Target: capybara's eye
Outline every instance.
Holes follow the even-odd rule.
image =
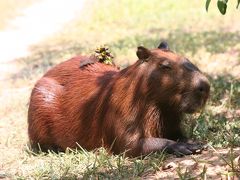
[[[190,71],[199,71],[199,69],[187,59],[185,59],[183,63],[184,68],[185,68]]]
[[[165,61],[160,64],[159,65],[160,69],[171,70],[172,68],[171,64],[167,61]]]

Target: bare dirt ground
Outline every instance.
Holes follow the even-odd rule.
[[[22,10],[21,15],[22,16],[18,16],[10,22],[8,23],[8,27],[5,28],[4,31],[0,31],[0,47],[1,51],[0,56],[0,80],[5,78],[7,74],[11,73],[16,72],[18,68],[16,63],[12,61],[18,58],[29,55],[29,48],[33,45],[41,41],[57,32],[63,28],[69,22],[79,15],[84,4],[84,0],[70,0],[66,1],[48,0],[40,0],[31,6],[27,8]]]
[[[146,176],[146,178],[167,179],[179,179],[179,172],[185,179],[189,179],[193,178],[196,179],[229,179],[230,174],[232,179],[238,179],[238,176],[232,176],[231,162],[229,158],[229,149],[220,149],[216,150],[210,149],[206,151],[199,155],[188,156],[180,158],[175,158],[171,157],[166,161],[162,167],[156,174],[152,175]],[[233,161],[236,167],[240,165],[240,148],[235,148],[233,152],[236,158],[235,157]],[[183,175],[186,173],[186,176]],[[188,175],[191,174],[191,177]]]

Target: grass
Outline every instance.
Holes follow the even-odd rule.
[[[81,178],[88,179],[132,179],[144,177],[164,177],[165,179],[170,176],[163,176],[162,165],[170,158],[165,154],[154,154],[138,159],[129,159],[121,156],[108,155],[104,149],[100,149],[95,152],[90,152],[70,150],[66,153],[55,154],[51,152],[47,154],[41,153],[37,155],[32,154],[27,147],[27,110],[30,93],[34,84],[50,67],[71,57],[78,54],[89,54],[98,46],[102,44],[108,44],[116,58],[115,62],[122,67],[132,64],[136,59],[135,51],[137,46],[142,45],[151,48],[156,47],[162,38],[169,42],[171,49],[188,57],[209,77],[211,84],[211,97],[205,109],[201,114],[194,116],[187,116],[183,126],[188,136],[194,139],[206,142],[215,148],[223,148],[226,152],[217,156],[218,160],[223,168],[218,174],[211,174],[215,169],[208,166],[190,170],[184,165],[179,165],[179,169],[175,169],[170,177],[176,177],[184,179],[198,177],[203,178],[235,177],[239,176],[239,166],[232,163],[238,155],[235,148],[240,146],[240,43],[239,19],[240,13],[234,6],[230,6],[226,15],[222,16],[215,7],[210,5],[209,12],[205,13],[205,2],[184,0],[178,2],[171,0],[161,2],[157,0],[148,1],[144,0],[131,0],[111,1],[90,1],[83,10],[84,18],[80,17],[66,26],[62,31],[30,48],[32,53],[29,57],[22,58],[16,61],[19,68],[17,72],[10,75],[8,81],[2,82],[0,101],[5,105],[0,107],[0,134],[0,151],[3,155],[0,159],[0,177],[8,177],[14,179],[77,179]],[[197,165],[211,161],[212,156],[205,154],[198,157]],[[222,155],[226,161],[222,161]],[[232,152],[227,151],[232,148]]]
[[[21,175],[17,176],[19,178],[29,178],[33,177],[36,179],[42,179],[46,178],[57,179],[77,179],[81,178],[86,179],[93,178],[106,179],[119,179],[135,177],[140,177],[145,174],[149,172],[156,171],[162,163],[165,157],[163,154],[158,154],[156,153],[141,159],[129,159],[124,156],[124,154],[120,156],[109,155],[103,148],[101,148],[93,152],[82,151],[72,150],[68,149],[66,153],[61,153],[57,154],[52,152],[47,153],[41,153],[37,155],[37,163],[35,162],[33,166],[31,161],[36,155],[32,154],[32,152],[28,150],[25,151],[27,157],[21,165],[23,170]]]

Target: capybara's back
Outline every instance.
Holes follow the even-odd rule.
[[[30,102],[28,116],[28,128],[30,143],[32,147],[44,151],[48,150],[63,151],[67,148],[77,148],[80,146],[85,149],[90,150],[100,147],[104,147],[110,152],[118,154],[124,152],[130,156],[144,155],[153,152],[165,149],[171,153],[189,154],[196,153],[201,147],[197,144],[192,144],[186,143],[184,135],[181,133],[180,124],[182,118],[185,113],[192,113],[204,106],[208,97],[210,87],[207,79],[196,66],[195,66],[187,59],[170,51],[166,43],[161,43],[158,48],[150,50],[141,46],[137,51],[138,61],[132,65],[120,71],[115,65],[108,65],[101,63],[90,57],[81,56],[71,59],[56,66],[47,72],[36,84],[32,92]]]
[[[102,63],[97,62],[90,66],[80,67],[81,62],[89,60],[87,58],[79,56],[69,60],[58,65],[46,73],[36,84],[32,92],[30,101],[29,112],[28,111],[29,136],[31,145],[36,148],[40,148],[44,151],[49,149],[54,150],[65,150],[67,147],[72,148],[76,148],[76,142],[83,144],[85,148],[92,149],[101,146],[101,134],[102,128],[94,119],[95,111],[100,111],[101,100],[107,96],[106,91],[110,82],[109,81],[118,70],[115,66],[106,65]],[[96,142],[100,142],[97,145]]]

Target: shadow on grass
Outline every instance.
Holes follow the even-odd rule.
[[[191,33],[181,31],[177,31],[169,34],[168,39],[170,44],[173,44],[174,50],[175,48],[177,52],[185,53],[184,52],[188,51],[194,54],[202,47],[206,49],[206,51],[213,54],[222,53],[226,52],[228,48],[232,48],[233,47],[237,44],[239,43],[240,36],[240,32],[221,32],[209,31],[205,32]]]
[[[142,164],[136,162],[138,161],[134,161],[135,165],[130,165],[125,164],[118,168],[112,168],[110,167],[106,168],[108,169],[99,167],[95,169],[93,168],[88,168],[82,173],[83,179],[105,179],[121,179],[136,178],[140,178],[144,173],[147,168],[150,166]],[[153,173],[153,171],[149,171],[152,173]],[[137,164],[139,165],[136,165]]]
[[[223,75],[218,75],[214,77],[208,76],[209,81],[210,79],[211,85],[211,98],[212,102],[216,105],[220,105],[222,99],[225,99],[229,105],[236,108],[240,108],[240,98],[239,100],[240,94],[240,80],[234,77],[230,74],[221,74]]]
[[[83,177],[83,179],[96,179],[94,178],[101,179],[131,179],[142,178],[149,175],[153,175],[162,165],[165,160],[169,155],[166,154],[162,152],[157,152],[159,153],[153,153],[150,155],[144,157],[132,158],[124,158],[126,157],[121,155],[109,156],[109,154],[101,154],[101,153],[95,156],[95,158],[94,163],[91,163],[91,166],[87,166],[87,167],[81,174]]]
[[[193,55],[198,52],[199,49],[204,48],[208,52],[214,54],[226,52],[228,49],[232,48],[239,43],[240,36],[240,32],[217,32],[213,31],[197,32],[188,32],[180,30],[169,32],[167,36],[161,37],[162,30],[148,30],[148,36],[137,34],[134,36],[125,37],[115,42],[110,42],[109,45],[113,51],[118,53],[123,54],[131,49],[135,52],[136,46],[143,45],[150,48],[154,48],[158,46],[162,38],[168,41],[170,48],[176,52],[183,54],[187,53],[191,53]],[[18,60],[23,62],[27,65],[17,73],[13,75],[13,78],[27,78],[44,72],[51,66],[60,62],[59,59],[64,59],[69,54],[73,56],[76,55],[81,54],[84,52],[89,52],[89,49],[94,49],[98,44],[89,44],[84,39],[78,42],[64,42],[55,44],[34,46],[31,50],[32,54],[29,57]],[[122,66],[127,66],[126,62],[122,62]]]
[[[201,48],[205,48],[207,52],[214,53],[214,54],[218,53],[222,53],[226,52],[228,48],[232,48],[239,43],[240,36],[240,32],[217,32],[213,31],[195,32],[187,32],[180,30],[175,30],[177,31],[170,32],[167,37],[163,38],[170,44],[170,48],[179,53],[184,53],[189,52],[194,55]],[[135,48],[142,44],[147,47],[151,47],[153,48],[158,46],[160,42],[162,37],[159,36],[156,30],[149,30],[149,34],[153,33],[150,37],[146,36],[138,35],[127,37],[111,44],[112,48]]]

